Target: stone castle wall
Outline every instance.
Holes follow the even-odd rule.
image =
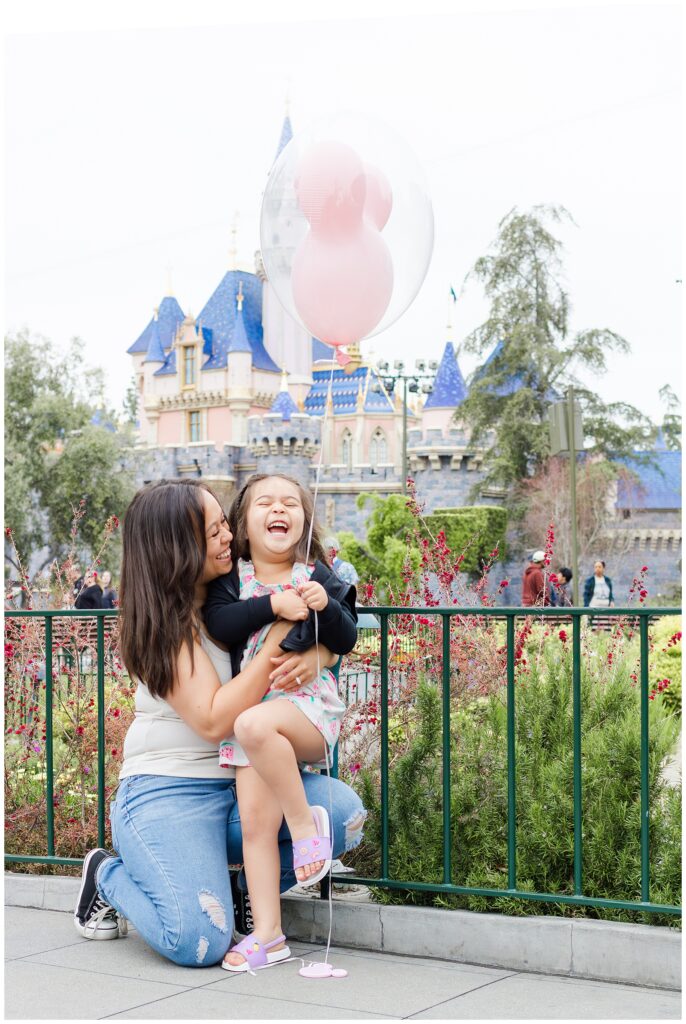
[[[225,445],[218,449],[211,442],[128,450],[129,466],[133,469],[136,485],[165,477],[202,477],[216,489],[226,504],[252,473],[286,473],[313,489],[321,440],[321,419],[295,413],[289,422],[276,415],[248,418],[248,446]],[[633,577],[647,564],[649,594],[667,596],[681,580],[681,513],[676,510],[633,512],[630,518],[617,520],[598,556],[604,559],[613,582],[616,604],[625,603]],[[502,502],[505,493],[493,489],[475,499],[473,491],[483,477],[482,452],[470,447],[464,431],[455,426],[443,431],[437,428],[408,432],[408,470],[415,482],[417,493],[427,512],[443,507]],[[352,468],[322,465],[316,514],[323,532],[351,532],[362,541],[366,536],[369,508],[357,508],[359,494],[375,494],[382,498],[402,492],[400,476],[389,466]],[[527,561],[518,559],[495,565],[491,574],[494,588],[503,577],[512,580],[499,602],[514,607],[521,601],[521,578]],[[580,565],[580,589],[594,567]]]

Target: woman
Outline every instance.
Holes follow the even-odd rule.
[[[605,608],[614,606],[612,583],[611,579],[605,575],[605,561],[597,560],[594,565],[594,574],[587,579],[584,588],[584,606],[594,608]]]
[[[233,722],[242,711],[257,704],[270,686],[293,689],[317,676],[317,649],[300,654],[283,654],[277,646],[292,624],[276,622],[259,654],[232,680],[230,655],[207,638],[199,619],[209,581],[232,571],[231,532],[218,500],[206,485],[194,480],[172,480],[149,485],[136,494],[125,516],[120,597],[122,659],[137,681],[136,717],[127,735],[117,797],[111,808],[112,834],[117,857],[95,849],[86,856],[74,920],[79,934],[96,939],[117,938],[123,918],[131,921],[149,945],[176,964],[206,967],[220,962],[232,942],[233,914],[228,864],[242,861],[241,832],[232,770],[218,766],[218,742],[233,732]],[[302,778],[309,803],[329,806],[329,784],[331,793],[334,857],[355,846],[361,838],[365,812],[357,795],[343,783],[306,771]],[[281,892],[295,885],[290,837],[284,825],[280,831]],[[337,658],[320,647],[321,664],[332,665]]]

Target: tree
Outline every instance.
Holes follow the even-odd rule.
[[[121,515],[126,507],[125,497],[133,491],[131,483],[119,470],[120,434],[90,424],[96,408],[105,412],[105,419],[115,420],[105,406],[103,371],[84,366],[82,341],[74,339],[65,355],[59,355],[48,340],[25,331],[5,339],[5,525],[12,529],[15,545],[26,565],[39,549],[48,548],[43,564],[62,554],[69,545],[72,514],[87,493],[90,497],[88,513],[81,526],[81,538],[92,554],[97,533],[101,532],[109,515]],[[17,569],[12,552],[6,550],[4,559]],[[65,517],[70,521],[65,530]]]
[[[560,398],[567,387],[573,384],[583,412],[587,450],[594,454],[625,455],[645,445],[651,429],[650,420],[634,407],[624,402],[606,403],[575,376],[580,371],[590,371],[597,377],[606,371],[608,353],[629,353],[628,341],[608,328],[587,328],[570,337],[569,327],[570,300],[562,285],[561,242],[546,229],[545,219],[558,223],[571,217],[560,206],[538,206],[526,214],[513,210],[500,222],[498,236],[489,253],[477,260],[470,274],[482,282],[491,305],[488,319],[467,337],[464,350],[481,355],[492,348],[491,358],[473,374],[468,396],[459,409],[459,415],[471,428],[473,442],[487,445],[485,460],[486,476],[478,485],[495,484],[507,487],[537,473],[549,455],[547,415],[549,403]]]
[[[665,404],[666,411],[664,415],[661,429],[667,448],[671,450],[681,450],[682,419],[679,399],[669,384],[661,388],[659,393],[660,397]]]
[[[598,557],[605,559],[609,540],[608,531],[615,525],[620,525],[615,506],[616,487],[620,480],[628,487],[638,487],[635,475],[629,470],[601,458],[593,459],[584,456],[577,465],[576,480],[577,535],[579,569],[590,567]],[[522,495],[526,505],[526,516],[521,525],[521,539],[529,551],[544,547],[549,525],[554,525],[553,567],[571,566],[572,561],[569,462],[567,458],[556,457],[548,460],[534,476],[522,483]],[[634,536],[631,530],[619,529],[612,536],[612,561],[616,573],[618,560],[633,550]]]

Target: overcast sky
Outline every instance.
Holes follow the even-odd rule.
[[[337,20],[312,3],[289,3],[287,15],[272,5],[118,5],[105,28],[89,4],[32,5],[28,0],[17,7],[6,35],[6,330],[26,327],[64,346],[72,335],[86,340],[88,361],[106,369],[110,402],[119,407],[133,370],[126,352],[167,290],[167,267],[171,265],[173,290],[183,309],[197,315],[229,266],[232,218],[239,211],[238,260],[250,267],[257,246],[261,196],[279,139],[288,92],[294,131],[341,108],[371,112],[402,133],[425,167],[434,208],[437,235],[430,270],[417,299],[401,320],[369,343],[378,358],[439,357],[445,343],[449,288],[460,291],[466,273],[496,235],[498,222],[509,210],[544,203],[563,204],[576,222],[562,229],[572,328],[609,327],[629,340],[632,355],[612,358],[606,378],[593,382],[607,399],[628,401],[660,419],[659,388],[669,382],[680,390],[682,297],[681,234],[681,14],[678,5],[537,3],[413,4],[415,13],[389,16],[380,2],[339,4]],[[481,287],[469,282],[455,308],[456,342],[484,320],[487,311]],[[465,375],[476,365],[472,356],[460,359]]]

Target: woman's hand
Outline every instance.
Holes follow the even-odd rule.
[[[316,679],[323,668],[330,667],[339,659],[326,648],[320,645],[302,653],[284,653],[271,659],[272,663],[276,666],[270,674],[271,685],[270,689],[287,692],[297,690]]]

